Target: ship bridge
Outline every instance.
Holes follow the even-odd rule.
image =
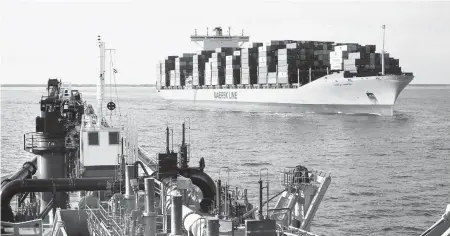
[[[242,46],[244,42],[249,42],[249,36],[244,36],[243,31],[241,35],[231,35],[231,27],[228,28],[228,35],[223,35],[221,27],[217,27],[212,30],[215,32],[213,35],[209,35],[209,31],[208,27],[206,35],[198,35],[196,29],[194,35],[191,35],[191,41],[197,43],[201,46],[202,46],[204,50],[214,50],[221,47],[233,47],[237,48]],[[203,42],[203,46],[199,44],[199,42]]]

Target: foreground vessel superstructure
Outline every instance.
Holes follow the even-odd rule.
[[[331,42],[286,40],[266,43],[253,43],[251,47],[241,48],[242,43],[248,42],[249,37],[242,36],[223,35],[221,27],[216,27],[216,35],[191,35],[192,42],[202,41],[205,49],[195,54],[186,53],[181,56],[170,56],[157,64],[157,89],[160,96],[167,100],[186,101],[202,104],[217,104],[223,106],[248,105],[247,108],[253,109],[272,110],[290,111],[294,109],[309,112],[344,113],[371,113],[385,115],[392,115],[395,102],[401,92],[415,77],[410,73],[403,73],[399,65],[399,60],[391,57],[383,49],[380,54],[375,52],[375,45],[344,44]]]

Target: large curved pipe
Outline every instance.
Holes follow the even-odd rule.
[[[10,177],[3,180],[1,183],[2,188],[9,182],[15,180],[20,180],[28,178],[32,176],[36,173],[37,169],[36,167],[37,163],[37,157],[35,157],[29,162],[25,162],[20,170],[19,170],[14,174]]]
[[[182,211],[183,221],[182,223],[184,228],[188,233],[190,232],[194,236],[198,236],[202,233],[198,234],[203,231],[199,229],[201,229],[206,225],[206,221],[203,216],[202,216],[198,214],[193,211],[188,207],[184,205],[182,207]]]
[[[145,172],[146,176],[150,176],[150,175],[146,169],[145,168],[144,163],[143,165],[142,161],[136,161],[134,164],[134,177],[137,179],[139,176],[138,170],[139,166],[140,165],[144,172]]]
[[[184,170],[179,170],[179,174],[183,176],[184,177],[189,178],[191,179],[193,184],[200,188],[201,192],[202,190],[203,197],[202,201],[200,203],[200,207],[202,212],[208,212],[209,209],[213,202],[216,195],[216,187],[214,182],[211,177],[202,171],[198,169],[186,169]]]
[[[74,179],[61,178],[57,179],[44,179],[22,180],[14,180],[4,185],[0,193],[1,203],[1,212],[2,220],[13,222],[14,218],[12,210],[9,203],[15,194],[23,192],[51,192],[56,191],[56,192],[79,191],[88,191],[109,190],[111,189],[118,190],[121,185],[112,178],[86,178]]]

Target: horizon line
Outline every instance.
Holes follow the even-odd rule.
[[[33,87],[47,86],[47,84],[25,84],[27,83],[21,84],[15,84],[11,83],[13,84],[0,84],[0,86],[11,87],[30,87],[35,86]],[[114,86],[139,86],[154,87],[157,85],[153,84],[117,84]],[[439,85],[450,86],[450,83],[445,84],[439,83],[411,83],[408,85],[435,85],[435,86]],[[98,85],[94,84],[71,84],[71,86],[78,86],[91,87],[95,87]],[[113,86],[111,85],[104,85],[107,86]]]

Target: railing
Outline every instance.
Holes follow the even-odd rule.
[[[30,152],[52,150],[64,149],[65,147],[65,140],[64,136],[50,136],[50,137],[39,132],[30,132],[32,133],[28,133],[24,134],[23,145],[24,143],[24,150]]]
[[[282,224],[286,224],[286,226],[289,226],[291,223],[292,213],[292,209],[288,208],[281,208],[277,209],[268,209],[267,212],[272,212],[270,219],[276,220],[278,222],[282,221]],[[288,213],[287,218],[286,217],[286,213]],[[287,222],[284,221],[287,219]],[[281,219],[280,217],[281,215]],[[281,224],[280,222],[279,224]]]
[[[277,225],[279,228],[278,232],[279,231],[283,236],[283,234],[289,236],[320,236],[318,235],[313,233],[297,228],[290,226],[288,226],[288,227],[277,224]]]
[[[123,222],[118,222],[115,220],[124,221],[122,216],[118,216],[105,210],[101,204],[98,204],[98,209],[92,209],[88,206],[86,207],[87,211],[89,228],[93,230],[98,234],[103,235],[105,234],[110,235],[124,236],[123,227],[120,226],[123,225]]]
[[[325,173],[312,170],[301,170],[301,171],[296,167],[287,167],[282,173],[282,177],[281,184],[286,187],[297,187],[303,185],[316,185],[321,183],[324,177]]]
[[[138,148],[138,156],[141,161],[146,165],[151,168],[152,167],[154,167],[156,170],[158,167],[158,162],[156,158],[151,157],[151,156],[148,152],[141,148]]]
[[[16,223],[4,222],[2,220],[1,224],[2,228],[8,228],[12,229],[12,232],[7,232],[1,234],[3,235],[23,235],[23,231],[24,232],[28,233],[25,235],[36,236],[42,236],[43,234],[43,224],[41,219],[37,219],[39,220],[34,220],[23,222]]]
[[[111,229],[115,236],[116,235],[124,235],[123,228],[121,225],[124,225],[124,218],[121,214],[117,215],[111,212],[105,210],[105,208],[101,205],[103,204],[99,204],[99,211],[103,218],[104,219],[106,220],[106,225],[110,226]],[[120,208],[119,211],[121,210]]]
[[[60,212],[58,210],[56,213],[56,216],[53,223],[52,234],[52,236],[67,236],[66,230],[64,224],[64,223],[61,218]]]

